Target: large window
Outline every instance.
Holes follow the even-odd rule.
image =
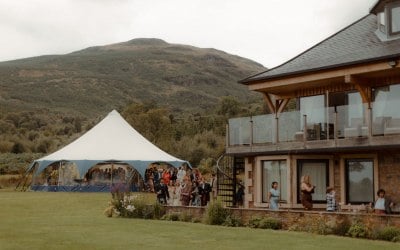
[[[298,200],[300,201],[301,190],[300,189],[301,177],[305,175],[309,175],[311,179],[311,184],[316,186],[314,193],[312,196],[313,201],[318,203],[326,202],[326,188],[329,184],[329,177],[328,172],[329,160],[298,160],[297,164],[298,170]]]
[[[398,6],[393,6],[390,10],[391,23],[390,28],[390,33],[391,35],[395,35],[400,34],[400,5],[396,5]]]
[[[301,120],[301,124],[302,128],[304,126],[303,117],[305,114],[307,117],[307,124],[310,125],[322,123],[324,123],[326,119],[325,108],[325,96],[323,95],[316,95],[318,96],[302,97],[300,99],[300,106]]]
[[[373,202],[374,198],[373,175],[374,177],[373,160],[371,159],[347,159],[346,162],[346,180],[347,186],[346,193],[347,203],[366,203]]]
[[[350,124],[351,125],[354,120],[355,119],[359,119],[363,120],[364,116],[364,108],[361,96],[359,92],[354,92],[350,93],[347,93],[348,105],[348,124]]]
[[[400,133],[400,108],[396,108],[400,106],[400,98],[399,100],[400,92],[400,84],[399,84],[376,88],[374,91],[373,116],[373,122],[372,127],[374,135],[391,134],[396,134]]]
[[[262,178],[263,202],[268,202],[268,193],[271,188],[271,184],[275,181],[279,183],[278,185],[281,197],[279,198],[283,201],[287,201],[287,167],[286,160],[269,160],[267,161],[262,161]]]
[[[383,87],[376,88],[374,92],[373,114],[374,118],[378,117],[387,116],[395,118],[400,118],[400,110],[396,107],[400,107],[400,98],[399,100],[400,92],[400,83],[395,85],[391,85]]]

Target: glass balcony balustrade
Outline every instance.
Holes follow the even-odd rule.
[[[380,113],[374,112],[373,108],[369,109],[367,104],[356,104],[301,111],[283,112],[277,117],[273,114],[230,119],[228,129],[228,141],[230,146],[240,145],[273,144],[288,142],[302,142],[341,139],[400,134],[400,117],[397,117]]]

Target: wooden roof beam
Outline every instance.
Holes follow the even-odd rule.
[[[263,92],[262,92],[265,103],[266,101],[267,106],[271,113],[276,114],[276,108],[272,101],[271,95],[267,93]]]
[[[346,83],[354,85],[355,87],[359,92],[362,98],[363,103],[367,103],[369,108],[371,107],[372,98],[371,89],[371,88],[368,83],[365,79],[350,75],[346,75],[345,77],[345,81]]]
[[[365,74],[388,70],[395,68],[400,68],[400,63],[396,60],[397,64],[393,66],[389,65],[387,61],[382,61],[384,62],[380,62],[369,64],[357,65],[351,66],[328,70],[322,71],[316,71],[309,73],[287,76],[281,78],[262,80],[258,82],[250,83],[248,85],[249,90],[269,91],[268,89],[280,87],[282,88],[286,87],[290,87],[294,85],[328,80],[329,79],[344,77],[347,75],[352,75]]]
[[[278,116],[282,113],[284,109],[287,105],[288,104],[290,99],[285,99],[281,100],[278,100],[277,105],[277,116]]]

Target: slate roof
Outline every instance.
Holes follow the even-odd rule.
[[[347,27],[311,48],[285,63],[281,65],[256,75],[251,76],[238,82],[245,84],[257,81],[270,79],[302,73],[310,72],[367,62],[371,62],[386,59],[400,57],[400,39],[383,42],[376,36],[375,32],[377,29],[377,17],[373,14],[369,14]]]

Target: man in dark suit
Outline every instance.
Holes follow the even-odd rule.
[[[199,193],[201,197],[201,206],[206,206],[207,204],[210,200],[211,185],[210,184],[205,182],[203,177],[202,179],[201,177],[200,181],[198,189],[199,189]]]
[[[168,186],[164,184],[164,180],[162,179],[161,178],[159,184],[157,184],[155,189],[157,196],[157,200],[160,204],[165,205],[167,205],[167,199],[169,199],[169,195]]]

